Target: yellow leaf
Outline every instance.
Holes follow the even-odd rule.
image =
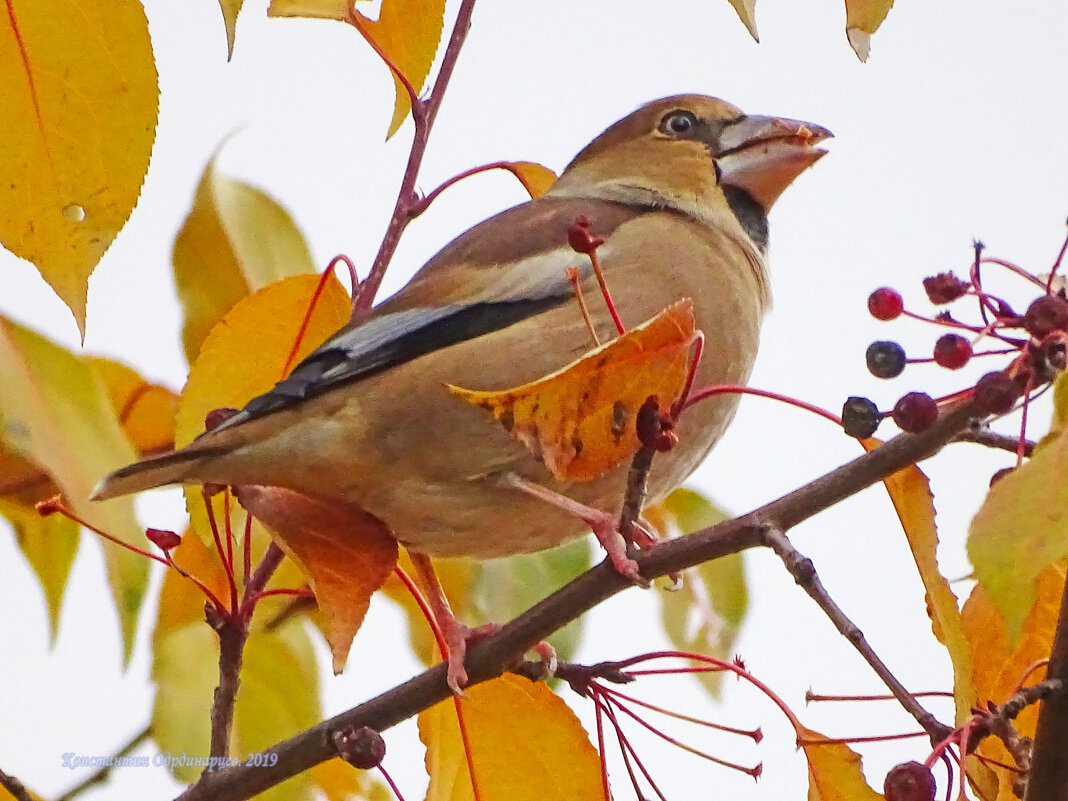
[[[58,630],[58,623],[67,579],[79,542],[79,528],[76,523],[58,515],[42,517],[30,506],[23,505],[0,497],[0,515],[7,519],[14,529],[18,546],[40,582],[48,610],[51,638],[54,643]],[[4,475],[0,471],[0,481]]]
[[[134,460],[134,451],[119,424],[102,381],[84,360],[26,328],[0,317],[0,437],[15,452],[39,466],[55,481],[73,510],[84,519],[125,542],[139,546],[145,545],[144,533],[134,515],[132,499],[125,498],[94,504],[87,500],[100,476]],[[132,648],[138,613],[147,584],[148,566],[146,559],[110,543],[104,543],[104,553],[127,656]]]
[[[397,542],[380,521],[357,508],[305,496],[293,491],[275,487],[248,486],[236,489],[241,504],[274,533],[274,539],[287,555],[298,564],[314,593],[319,609],[326,618],[326,636],[331,648],[335,675],[343,670],[352,641],[368,609],[371,595],[381,586],[397,562]]]
[[[322,18],[348,22],[361,29],[385,52],[417,92],[421,90],[428,76],[441,39],[445,5],[444,0],[382,0],[378,21],[371,20],[353,8],[353,0],[271,0],[267,16]],[[394,113],[388,130],[387,139],[395,134],[411,111],[410,97],[402,83],[393,75],[396,96]]]
[[[351,801],[358,799],[369,801],[393,801],[392,792],[381,782],[371,777],[369,772],[356,769],[338,757],[316,765],[308,771],[310,778],[329,801]]]
[[[734,643],[748,607],[748,594],[744,561],[741,554],[732,554],[683,571],[679,591],[658,593],[661,604],[661,617],[668,639],[682,651],[695,652],[729,660]],[[685,488],[676,490],[655,507],[642,512],[649,520],[651,510],[654,523],[663,534],[686,535],[726,520],[728,516],[700,494]],[[718,699],[724,673],[717,671],[697,674],[698,681]]]
[[[344,21],[348,19],[349,12],[354,0],[271,0],[266,14],[270,17],[303,17]]]
[[[870,48],[870,37],[879,27],[893,6],[893,0],[845,0],[847,14],[846,31],[848,40],[855,53],[863,63],[867,60]]]
[[[796,731],[808,763],[809,785],[808,801],[882,801],[883,797],[869,786],[864,776],[861,757],[846,745],[841,743],[820,743],[827,740],[823,735],[800,726]]]
[[[240,758],[263,752],[271,745],[317,723],[321,717],[319,685],[314,652],[307,631],[298,623],[267,633],[253,632],[246,641],[240,678],[241,683],[234,710],[231,753]],[[152,679],[156,686],[151,723],[153,737],[160,752],[197,757],[209,754],[210,722],[208,711],[218,682],[219,637],[202,621],[176,629],[157,639],[153,649]],[[260,798],[293,799],[310,797],[312,777],[302,773]],[[196,765],[177,765],[172,772],[179,781],[191,782],[198,778],[203,768]]]
[[[175,240],[172,257],[179,298],[184,310],[183,343],[187,358],[192,365],[210,329],[242,298],[276,280],[294,275],[316,272],[313,260],[301,233],[287,211],[262,191],[221,174],[216,168],[217,154],[207,166],[200,180],[192,207]]]
[[[504,391],[480,392],[448,386],[455,395],[490,412],[511,434],[542,460],[557,479],[585,481],[599,478],[624,463],[640,446],[635,425],[636,413],[649,397],[656,397],[661,411],[666,413],[682,389],[690,364],[690,346],[695,337],[692,302],[687,299],[676,303],[628,333],[593,350],[566,367],[536,381]]]
[[[363,27],[388,56],[416,90],[420,91],[428,76],[441,38],[445,5],[444,0],[383,0],[378,20],[372,21],[353,9],[355,24]],[[404,86],[393,75],[396,95],[394,113],[388,130],[387,139],[397,132],[411,110],[410,98]]]
[[[1036,580],[1037,595],[1025,618],[1015,645],[1011,645],[1005,624],[1000,613],[981,586],[975,586],[962,611],[964,630],[974,649],[974,682],[980,702],[1004,703],[1025,678],[1025,673],[1036,661],[1049,658],[1057,621],[1066,572],[1064,562],[1047,566],[1041,571]],[[986,738],[979,749],[983,755],[1007,764],[1013,764],[1013,759],[998,738]],[[1013,723],[1021,736],[1034,736],[1037,719],[1038,707],[1033,705],[1024,709]],[[998,800],[1015,798],[1011,788],[1018,774],[991,764],[1000,786]],[[1026,678],[1026,684],[1030,685],[1042,680],[1046,675],[1043,667]]]
[[[474,801],[468,762],[469,758],[482,799],[507,799],[511,801],[603,801],[599,757],[574,713],[547,686],[513,675],[506,675],[468,689],[469,700],[459,702],[471,751],[466,755],[458,724],[456,703],[450,698],[418,715],[419,737],[426,746],[426,766],[430,779],[425,801]]]
[[[107,359],[96,357],[87,357],[88,362],[104,384],[112,406],[127,437],[139,455],[144,456],[168,450],[173,447],[175,418],[179,397],[168,388],[148,382],[134,370],[123,364]]]
[[[542,196],[550,189],[557,179],[556,173],[540,164],[529,162],[509,162],[503,167],[511,172],[522,184],[532,199]]]
[[[728,0],[747,29],[755,41],[759,43],[759,38],[756,25],[755,16],[755,10],[756,0]]]
[[[946,646],[953,667],[954,679],[955,721],[960,726],[969,717],[976,702],[975,689],[972,682],[972,648],[963,631],[957,598],[939,569],[937,559],[938,537],[933,499],[928,478],[917,466],[913,465],[889,476],[883,482],[897,513],[926,592],[928,614],[931,618],[935,636]],[[870,451],[882,443],[876,439],[861,440],[864,449]]]
[[[158,100],[157,76],[144,11],[139,0],[113,0],[86,3],[73,0],[14,0],[0,16],[0,201],[0,243],[16,255],[32,262],[72,312],[84,338],[88,277],[132,212],[148,165],[155,131]]]
[[[243,0],[219,0],[220,7],[222,12],[227,37],[228,61],[232,59],[235,37],[236,24],[237,18],[243,4]]]
[[[206,413],[221,407],[242,407],[249,399],[269,390],[287,371],[286,364],[320,280],[318,275],[299,275],[280,280],[239,301],[209,333],[191,370],[180,400],[176,420],[175,446],[183,447],[203,431]],[[290,368],[348,321],[351,303],[339,282],[331,276],[316,303]],[[204,542],[212,542],[203,502],[198,488],[187,488],[186,495],[192,526]]]
[[[1011,642],[1018,636],[1024,618],[1036,596],[1035,580],[1044,567],[1068,556],[1068,539],[1063,535],[1068,528],[1068,437],[1062,434],[1044,447],[1035,449],[1032,459],[995,482],[971,524],[967,549],[976,577],[1004,618]]]

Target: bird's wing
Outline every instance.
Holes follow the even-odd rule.
[[[425,265],[402,290],[355,323],[346,326],[305,359],[270,391],[251,400],[242,411],[225,421],[216,431],[292,406],[332,388],[381,371],[451,345],[504,328],[575,297],[566,268],[578,267],[582,279],[591,273],[590,259],[573,251],[568,244],[568,229],[579,215],[587,217],[592,233],[607,240],[617,227],[647,210],[610,201],[545,197],[508,210],[484,222],[454,240]]]

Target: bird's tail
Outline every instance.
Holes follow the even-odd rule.
[[[213,454],[202,449],[186,448],[142,460],[115,471],[104,478],[96,487],[91,500],[104,500],[162,486],[198,480],[193,479],[197,466]]]

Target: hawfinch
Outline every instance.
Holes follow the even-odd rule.
[[[488,391],[521,385],[560,369],[592,347],[567,270],[578,268],[594,326],[603,342],[617,335],[587,257],[569,247],[568,231],[580,216],[604,243],[596,250],[624,326],[635,327],[681,298],[693,298],[696,322],[706,342],[694,386],[746,383],[753,365],[762,319],[769,304],[767,213],[788,184],[826,152],[813,146],[832,135],[820,126],[774,117],[752,116],[717,98],[684,94],[654,101],[612,125],[576,155],[546,195],[505,211],[473,227],[443,248],[397,293],[335,334],[270,391],[183,449],[122,468],[103,479],[94,497],[104,499],[168,484],[272,485],[354,505],[382,520],[412,554],[487,558],[546,549],[589,531],[588,521],[515,487],[538,484],[591,508],[617,513],[624,494],[626,467],[587,483],[562,483],[485,412],[452,396],[446,384]],[[649,478],[649,502],[657,502],[681,484],[705,458],[734,415],[737,395],[719,395],[689,408],[677,423],[678,446],[656,457]]]

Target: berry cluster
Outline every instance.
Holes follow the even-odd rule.
[[[1012,410],[1021,399],[1025,405],[1036,390],[1051,382],[1066,367],[1068,348],[1068,296],[1057,275],[1068,246],[1066,241],[1049,273],[1040,277],[1004,260],[984,257],[982,245],[977,243],[968,281],[948,272],[923,279],[923,288],[932,305],[947,306],[965,297],[976,299],[981,320],[973,324],[961,322],[946,308],[931,318],[906,310],[901,294],[890,287],[877,288],[868,298],[868,311],[878,320],[891,321],[904,316],[952,329],[935,340],[931,357],[909,358],[899,343],[887,340],[872,342],[865,354],[868,370],[879,379],[899,377],[909,363],[933,363],[950,370],[960,370],[975,358],[1012,354],[1012,361],[1002,369],[985,373],[975,384],[951,395],[936,399],[921,391],[908,392],[899,399],[890,412],[882,412],[866,397],[850,397],[843,406],[842,421],[847,434],[861,438],[872,436],[883,418],[890,416],[903,431],[917,433],[929,428],[938,418],[940,405],[969,398],[981,415],[1002,415]],[[1006,301],[984,290],[981,278],[982,267],[988,264],[1000,266],[1029,281],[1041,292],[1020,315]],[[997,343],[993,349],[976,351],[975,346],[984,339]]]

